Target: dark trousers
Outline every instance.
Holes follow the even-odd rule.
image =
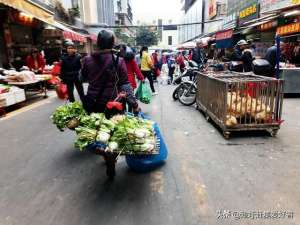
[[[70,102],[74,102],[75,101],[74,92],[74,84],[76,88],[78,93],[81,100],[82,101],[84,97],[84,91],[82,83],[79,79],[75,79],[75,80],[64,81],[64,82],[67,86],[68,92],[68,97]]]
[[[155,90],[153,82],[152,72],[150,71],[142,71],[142,74],[145,75],[143,76],[149,80],[150,86],[153,93],[155,92]]]
[[[175,67],[169,67],[169,71],[168,75],[170,79],[171,84],[173,81],[173,77],[175,69]]]

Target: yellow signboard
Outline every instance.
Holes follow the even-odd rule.
[[[242,19],[249,16],[254,14],[257,13],[257,5],[255,4],[253,5],[248,7],[241,11],[240,11],[239,15],[240,19]]]
[[[300,4],[300,0],[292,0],[290,1],[294,4]]]

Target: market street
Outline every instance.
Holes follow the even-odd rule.
[[[239,136],[226,141],[216,129],[193,107],[184,107],[171,99],[172,88],[168,86],[159,86],[159,94],[149,106],[143,106],[144,111],[160,124],[169,149],[169,157],[165,165],[151,173],[137,174],[129,171],[123,158],[117,163],[117,176],[113,182],[108,182],[105,173],[105,165],[100,157],[75,150],[73,146],[74,136],[73,132],[67,131],[63,133],[59,132],[48,118],[56,107],[64,103],[56,98],[45,99],[43,103],[12,116],[0,120],[1,131],[0,144],[1,153],[0,170],[0,225],[91,225],[95,224],[120,225],[155,225],[238,224],[272,224],[299,225],[300,203],[300,161],[299,157],[300,141],[300,124],[298,118],[300,111],[300,99],[285,99],[284,117],[285,121],[276,139],[267,135],[259,136]],[[250,219],[218,218],[218,210],[229,210],[238,212],[267,211],[293,212],[293,219],[268,219],[254,220]]]

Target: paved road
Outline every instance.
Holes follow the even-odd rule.
[[[74,134],[68,131],[61,133],[48,121],[50,114],[61,102],[53,97],[26,110],[15,114],[0,121],[0,149],[1,153],[0,164],[0,225],[7,225],[168,225],[233,225],[262,224],[275,225],[300,225],[300,219],[300,124],[299,120],[300,106],[300,99],[286,99],[284,116],[286,120],[277,138],[255,135],[234,136],[230,141],[224,140],[220,133],[197,111],[192,107],[184,107],[170,99],[172,88],[161,86],[151,106],[144,106],[145,111],[154,119],[159,122],[169,148],[169,158],[166,165],[151,173],[145,174],[137,174],[130,171],[122,158],[117,164],[117,176],[114,182],[107,182],[105,174],[105,167],[102,159],[96,156],[74,150],[73,146]],[[240,212],[261,211],[290,211],[294,213],[294,219],[268,219],[254,220],[250,219],[218,218],[218,210],[228,210]]]

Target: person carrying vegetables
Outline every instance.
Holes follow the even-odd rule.
[[[113,47],[115,42],[115,38],[113,32],[106,30],[101,30],[98,35],[97,42],[98,51],[89,56],[87,56],[83,59],[82,74],[82,78],[89,83],[87,94],[84,99],[83,104],[87,112],[106,112],[107,106],[109,105],[113,105],[112,102],[121,96],[126,97],[126,101],[131,105],[135,113],[139,113],[139,106],[133,94],[132,88],[128,80],[127,69],[124,59],[114,54]]]

